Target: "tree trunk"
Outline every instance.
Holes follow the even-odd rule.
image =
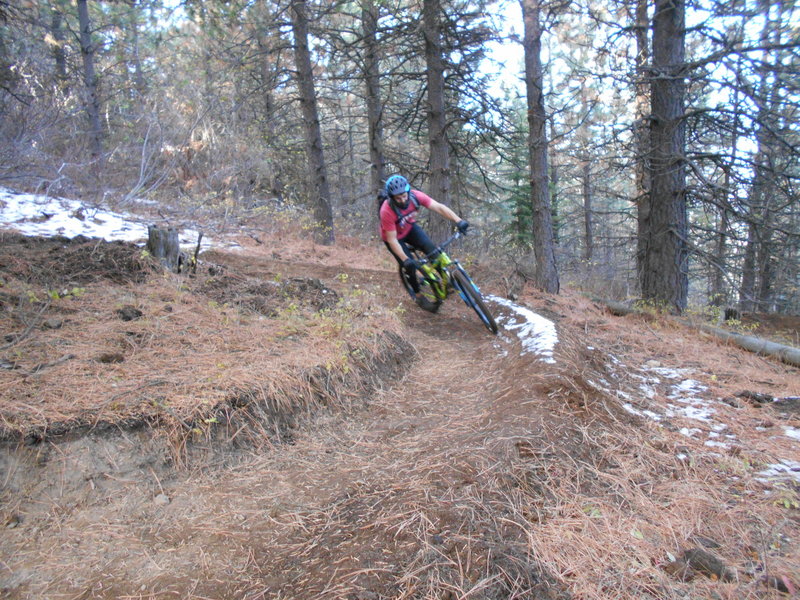
[[[141,0],[132,0],[132,10],[134,11],[131,21],[128,26],[130,30],[132,53],[130,60],[132,64],[134,86],[136,93],[135,103],[140,102],[147,95],[148,87],[144,75],[140,53],[140,36],[139,11],[143,10],[141,6]]]
[[[305,127],[306,153],[311,182],[311,199],[314,209],[314,230],[316,242],[325,245],[331,245],[335,242],[328,178],[324,157],[322,140],[308,39],[308,23],[305,0],[293,0],[291,7],[292,27],[295,40],[295,60],[297,72],[297,81]]]
[[[758,233],[756,225],[751,221],[748,226],[748,234],[745,249],[742,270],[742,277],[739,292],[739,307],[742,312],[754,312],[756,304],[755,300],[756,282],[756,248],[758,243],[757,239]]]
[[[634,4],[633,17],[635,27],[636,49],[637,53],[635,63],[637,81],[634,86],[635,96],[635,121],[634,130],[636,157],[635,169],[636,183],[635,187],[637,212],[637,271],[641,282],[645,266],[646,243],[650,214],[650,192],[649,169],[650,138],[648,125],[650,110],[650,98],[647,83],[647,70],[650,57],[648,35],[649,25],[647,0],[630,0]]]
[[[556,246],[559,242],[559,229],[561,224],[559,218],[559,187],[560,183],[559,178],[560,174],[557,155],[552,152],[549,156],[550,179],[549,182],[549,188],[551,192],[551,214],[553,234],[553,241]],[[555,125],[551,119],[550,126],[551,135],[550,139],[554,139],[556,135],[555,129]]]
[[[382,122],[383,118],[380,88],[380,75],[379,58],[380,46],[377,39],[377,31],[379,12],[373,0],[364,0],[362,7],[362,24],[365,43],[364,75],[367,99],[367,110],[370,162],[370,181],[372,194],[377,194],[386,178]],[[370,198],[368,214],[368,218],[373,230],[377,231],[378,223],[377,211],[372,209],[373,198]]]
[[[256,41],[258,45],[260,60],[260,72],[264,117],[262,121],[262,134],[266,140],[267,148],[272,151],[272,160],[269,160],[270,170],[268,185],[270,194],[279,201],[283,202],[285,193],[284,174],[282,162],[273,158],[277,155],[276,147],[282,145],[279,141],[279,133],[277,125],[277,112],[274,92],[278,80],[275,48],[278,44],[272,36],[274,15],[270,14],[267,8],[265,12],[264,21],[259,24]]]
[[[773,310],[774,277],[775,273],[774,264],[776,256],[772,218],[772,213],[770,205],[773,196],[771,194],[766,200],[763,210],[763,217],[761,221],[761,233],[757,256],[757,279],[758,283],[756,297],[757,306],[760,311],[769,312]]]
[[[740,291],[740,305],[743,310],[767,310],[770,301],[772,282],[772,236],[772,205],[775,195],[774,176],[778,150],[775,135],[779,126],[772,111],[778,101],[776,87],[771,87],[768,70],[764,69],[755,96],[758,108],[756,136],[757,146],[754,174],[747,201],[749,222],[742,281]],[[777,21],[770,18],[771,4],[762,5],[764,21],[760,40],[764,46],[780,41],[780,16]],[[764,50],[762,57],[765,63],[770,60],[768,51]]]
[[[593,238],[593,210],[592,205],[591,174],[591,165],[590,161],[586,160],[583,165],[583,184],[584,224],[585,239],[584,258],[588,267],[593,258],[594,245]]]
[[[198,16],[200,23],[200,28],[203,36],[199,42],[201,49],[201,57],[203,77],[203,95],[204,107],[206,111],[210,111],[214,102],[215,96],[214,92],[215,88],[215,80],[214,69],[212,65],[212,52],[210,36],[208,32],[212,30],[213,26],[209,21],[209,6],[205,3],[197,3]]]
[[[727,240],[729,233],[730,225],[727,211],[724,206],[718,208],[719,216],[715,244],[714,258],[711,266],[713,270],[710,278],[709,303],[713,306],[723,306],[728,304],[728,294],[726,293],[725,274],[727,271]],[[726,176],[726,182],[730,178]],[[727,184],[723,187],[727,190]]]
[[[440,0],[423,0],[423,30],[425,41],[425,53],[427,73],[427,117],[429,133],[430,171],[430,194],[436,200],[450,205],[450,164],[445,111],[444,61],[441,39]],[[431,213],[431,225],[430,230],[435,240],[440,240],[447,236],[448,228],[447,222],[438,215]]]
[[[68,84],[68,78],[65,48],[65,37],[63,25],[63,16],[57,7],[52,7],[51,33],[55,42],[53,45],[53,56],[55,61],[56,77],[61,87],[66,93]]]
[[[740,94],[738,88],[734,91],[733,112],[733,128],[730,142],[731,154],[729,163],[723,167],[724,175],[722,189],[718,195],[719,199],[717,211],[719,216],[717,228],[715,251],[715,259],[712,263],[713,273],[711,277],[710,304],[714,306],[728,305],[730,301],[730,295],[726,279],[728,271],[728,242],[731,228],[729,212],[731,208],[731,200],[736,199],[736,193],[733,187],[732,170],[736,164],[739,134],[738,128],[740,105]]]
[[[783,251],[784,259],[780,262],[783,266],[780,278],[781,288],[781,293],[777,294],[776,303],[776,311],[779,313],[790,313],[792,309],[798,305],[798,298],[800,298],[800,290],[798,290],[797,282],[800,281],[800,248],[800,238],[794,236],[789,243],[784,246]],[[792,219],[793,221],[791,225],[793,231],[798,231],[798,220],[796,214]]]
[[[758,273],[757,301],[761,310],[768,311],[774,310],[776,263],[779,252],[775,239],[776,211],[777,199],[779,195],[776,179],[778,173],[782,172],[780,165],[785,150],[778,139],[778,133],[784,126],[780,117],[782,101],[778,83],[771,80],[766,69],[762,74],[760,85],[762,99],[758,113],[758,128],[756,134],[759,150],[756,156],[756,172],[762,182],[759,222],[760,230],[757,267]],[[770,4],[764,4],[764,26],[761,36],[764,46],[773,44],[779,47],[782,41],[782,14],[780,10],[772,17]],[[766,49],[763,54],[763,60],[766,65],[771,59]],[[778,51],[777,64],[784,64],[781,56],[784,52]],[[795,120],[793,114],[790,119]]]
[[[88,12],[87,0],[77,0],[80,34],[80,44],[84,70],[84,80],[86,97],[85,108],[89,124],[89,131],[88,142],[92,158],[99,159],[102,154],[102,130],[100,118],[100,104],[98,90],[98,83],[95,71],[94,59],[95,49],[91,39],[91,25]]]
[[[685,97],[684,64],[685,15],[684,0],[656,0],[653,31],[653,61],[651,85],[651,102],[652,110],[650,133],[651,148],[649,166],[651,190],[649,216],[640,244],[644,251],[641,278],[642,297],[681,313],[686,308],[688,296],[688,234],[684,151],[685,143],[684,102]]]
[[[533,226],[533,239],[535,258],[535,283],[538,288],[549,293],[558,293],[560,287],[555,257],[555,250],[549,194],[546,124],[543,88],[543,70],[541,60],[541,33],[539,0],[520,0],[522,8],[524,24],[524,49],[529,132],[528,148]]]

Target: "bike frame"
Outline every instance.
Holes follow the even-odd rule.
[[[419,259],[419,267],[437,299],[443,301],[448,297],[449,291],[453,289],[451,273],[452,269],[458,269],[477,290],[477,288],[457,259],[451,259],[444,250],[463,235],[459,231],[454,234],[430,253]],[[462,299],[467,302],[463,292],[459,290]],[[432,259],[433,255],[437,258]]]

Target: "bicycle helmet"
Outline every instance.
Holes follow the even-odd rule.
[[[388,178],[385,185],[385,189],[390,198],[394,196],[399,195],[405,192],[410,192],[411,188],[406,178],[401,175],[393,175]]]

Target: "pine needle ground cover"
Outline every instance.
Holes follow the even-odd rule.
[[[196,435],[220,422],[220,412],[229,412],[256,401],[269,404],[274,415],[289,414],[320,401],[334,402],[332,380],[342,381],[361,370],[396,339],[397,320],[371,300],[368,292],[340,284],[341,293],[314,278],[273,276],[269,279],[251,278],[223,266],[206,263],[194,277],[166,273],[136,245],[103,241],[30,238],[5,233],[0,252],[0,264],[4,363],[0,373],[3,438],[24,438],[31,442],[73,431],[145,423],[184,429]]]
[[[165,275],[136,253],[113,258],[113,272],[137,273],[134,279],[67,275],[54,286],[53,261],[37,261],[17,248],[3,256],[4,330],[17,335],[3,353],[4,456],[2,586],[10,598],[304,598],[355,599],[410,598],[786,598],[795,593],[800,568],[797,463],[797,370],[745,352],[653,315],[617,317],[569,290],[556,298],[525,290],[519,302],[556,323],[559,339],[551,364],[525,352],[511,333],[490,337],[466,306],[447,302],[435,316],[418,310],[403,295],[393,269],[359,247],[349,251],[286,241],[279,249],[253,244],[254,253],[208,253],[205,273],[190,278]],[[83,248],[82,268],[103,246]],[[66,256],[79,248],[68,244],[47,256]]]

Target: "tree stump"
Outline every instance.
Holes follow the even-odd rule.
[[[148,226],[148,241],[146,247],[149,253],[160,260],[165,267],[174,272],[178,272],[180,250],[177,230],[171,227],[165,230],[152,225]]]

